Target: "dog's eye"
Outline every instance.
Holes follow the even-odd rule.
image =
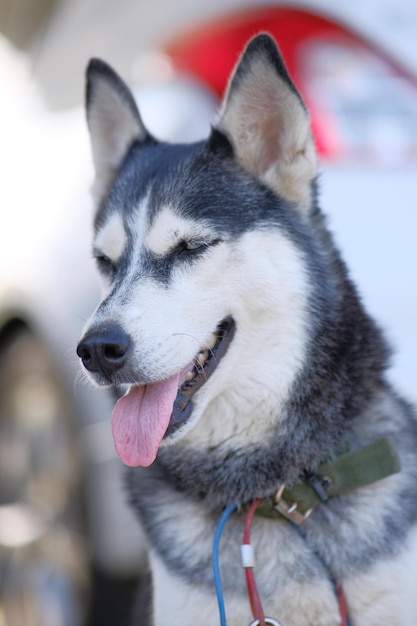
[[[194,251],[201,250],[209,246],[208,242],[204,241],[184,241],[182,245],[184,250],[192,252]]]
[[[116,266],[108,256],[99,253],[95,253],[95,258],[99,271],[108,276],[113,276],[116,271]]]
[[[203,252],[208,248],[215,245],[220,242],[220,239],[210,240],[193,239],[189,240],[184,239],[179,242],[175,251],[177,255],[191,256],[199,254]]]

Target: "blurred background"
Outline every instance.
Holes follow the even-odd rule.
[[[147,623],[136,589],[138,584],[146,596],[146,543],[124,501],[121,465],[115,456],[109,425],[112,403],[106,393],[92,389],[81,378],[74,348],[84,325],[100,298],[90,254],[92,207],[89,191],[93,175],[82,105],[84,96],[84,71],[90,56],[103,57],[133,86],[146,124],[160,139],[190,141],[206,136],[230,71],[248,37],[268,29],[278,41],[291,72],[310,109],[321,162],[322,206],[369,310],[376,316],[395,348],[390,378],[410,400],[416,401],[417,314],[417,5],[415,0],[391,0],[283,2],[239,0],[211,0],[210,4],[186,0],[0,0],[0,626],[125,626],[137,614],[136,626]]]

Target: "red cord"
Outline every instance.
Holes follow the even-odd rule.
[[[348,623],[347,619],[347,609],[345,599],[342,588],[338,585],[336,587],[336,592],[339,604],[339,609],[342,621],[341,626],[347,626]]]
[[[265,618],[261,602],[257,588],[252,567],[244,567],[248,594],[252,612],[254,619],[258,620],[260,626],[265,626]],[[262,499],[256,499],[251,504],[245,516],[243,543],[245,545],[250,545],[250,530],[252,521],[255,511]]]
[[[262,605],[257,588],[252,567],[244,566],[249,599],[253,616],[259,622],[259,626],[266,626],[265,621],[265,617]],[[256,509],[262,500],[256,498],[250,505],[245,517],[243,543],[245,545],[250,545],[250,531],[253,518]],[[341,626],[348,626],[350,622],[348,620],[346,603],[342,588],[337,583],[336,588],[336,592],[341,619]]]

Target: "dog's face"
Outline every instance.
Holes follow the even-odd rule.
[[[311,202],[311,182],[315,174],[315,156],[306,110],[286,71],[274,42],[264,34],[251,41],[232,77],[218,124],[207,141],[190,145],[170,145],[158,142],[145,129],[130,92],[113,71],[100,61],[91,62],[88,75],[88,119],[96,171],[95,193],[98,202],[93,249],[106,293],[77,349],[92,380],[101,385],[127,385],[127,393],[116,403],[112,423],[117,453],[127,465],[149,465],[155,459],[159,446],[192,436],[215,446],[252,428],[256,437],[257,426],[250,423],[254,403],[268,422],[302,366],[306,343],[306,321],[309,295],[302,250]],[[277,370],[281,375],[277,388]],[[275,364],[273,378],[270,364]]]

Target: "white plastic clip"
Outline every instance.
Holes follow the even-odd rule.
[[[241,562],[243,568],[253,568],[255,565],[255,561],[254,552],[253,548],[251,544],[241,544]]]

